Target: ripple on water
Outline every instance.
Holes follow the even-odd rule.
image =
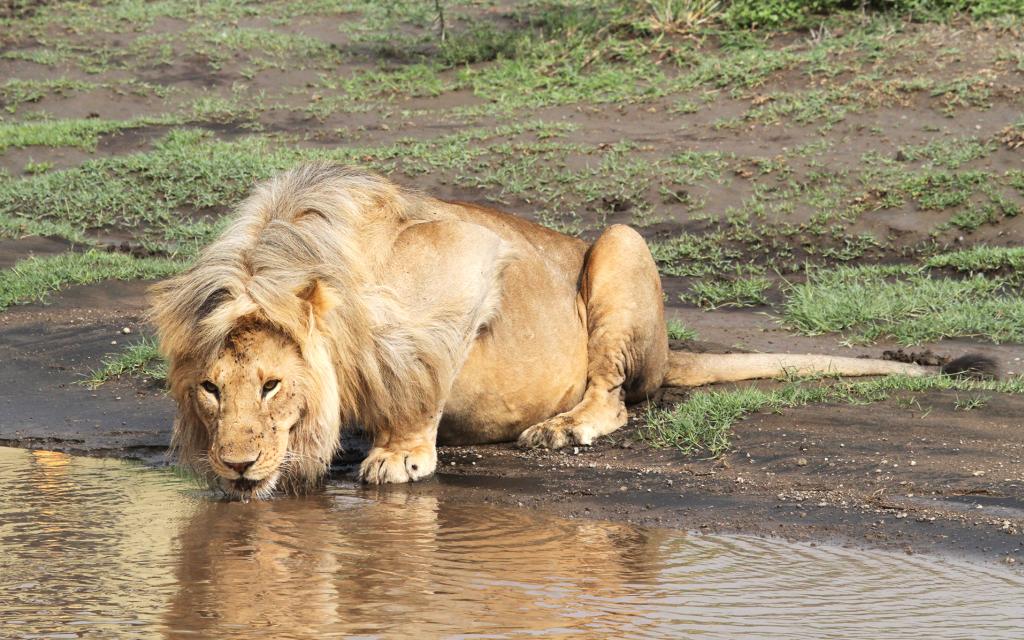
[[[53,453],[0,449],[0,618],[2,637],[136,637],[297,638],[354,635],[609,637],[877,638],[918,632],[930,638],[1017,638],[1024,619],[1024,580],[1006,571],[951,561],[737,536],[686,536],[675,532],[599,522],[547,518],[517,510],[468,505],[401,488],[374,495],[348,485],[336,485],[317,495],[245,504],[218,501],[168,472]]]

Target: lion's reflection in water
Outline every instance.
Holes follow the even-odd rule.
[[[0,451],[0,637],[195,638],[316,638],[336,636],[493,637],[510,636],[608,638],[630,637],[855,638],[904,637],[927,629],[929,638],[987,637],[1020,639],[1024,582],[1020,576],[980,564],[830,546],[794,545],[778,540],[731,536],[698,536],[612,524],[541,517],[526,510],[473,506],[457,488],[442,482],[365,491],[350,486],[333,486],[321,494],[249,504],[219,502],[170,473],[48,452]]]
[[[522,632],[566,633],[643,627],[629,603],[631,593],[654,581],[659,532],[591,522],[561,521],[556,524],[516,511],[465,506],[397,490],[382,492],[371,501],[333,494],[246,504],[214,503],[198,511],[179,537],[178,591],[169,608],[165,624],[170,638],[196,634],[206,637],[320,637],[333,634],[438,634]]]

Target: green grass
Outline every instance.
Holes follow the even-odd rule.
[[[678,320],[671,319],[667,321],[667,330],[669,339],[676,340],[683,340],[687,341],[696,339],[698,335],[696,331],[688,327]]]
[[[191,255],[221,229],[221,214],[248,194],[255,183],[305,160],[320,159],[359,165],[385,173],[401,171],[409,175],[444,172],[459,175],[458,183],[527,198],[544,199],[548,210],[554,212],[566,194],[596,202],[601,196],[592,183],[579,179],[596,173],[610,181],[617,167],[581,171],[579,176],[558,176],[552,171],[533,171],[538,157],[566,154],[572,147],[549,140],[536,143],[511,143],[506,141],[526,134],[554,138],[571,129],[571,125],[530,121],[486,129],[464,129],[457,133],[428,140],[402,139],[390,144],[368,147],[349,146],[330,149],[299,149],[256,134],[230,142],[219,140],[209,130],[173,129],[148,152],[90,160],[77,167],[0,183],[0,228],[16,226],[19,219],[27,224],[52,223],[81,237],[93,229],[116,228],[128,229],[147,247],[174,254]],[[519,154],[519,163],[505,162],[505,156]],[[493,165],[482,161],[493,156],[501,159]]]
[[[59,147],[72,147],[90,151],[94,150],[100,136],[125,129],[150,124],[145,120],[134,120],[122,121],[91,119],[82,120],[62,120],[9,123],[0,123],[0,153],[11,147],[20,148],[32,146]]]
[[[987,272],[1008,269],[1015,271],[1024,271],[1024,247],[992,247],[984,245],[979,245],[967,249],[935,255],[925,260],[925,266],[932,268],[947,268],[966,273]]]
[[[1024,393],[1024,376],[1001,381],[980,381],[945,376],[909,377],[896,375],[868,380],[852,381],[845,380],[812,382],[794,381],[774,390],[751,387],[725,391],[696,391],[685,401],[669,409],[649,408],[639,432],[640,437],[657,447],[675,447],[688,454],[699,453],[716,456],[728,451],[731,445],[732,426],[750,414],[767,411],[777,411],[812,404],[864,404],[883,401],[900,392],[956,391],[975,392],[973,399],[957,400],[955,408],[960,411],[980,407],[987,399],[976,392]]]
[[[167,377],[167,363],[160,354],[157,341],[152,338],[143,338],[138,342],[128,346],[119,354],[104,359],[100,368],[91,372],[89,378],[83,383],[92,388],[96,388],[112,379],[126,375],[147,377],[157,381],[164,381]]]
[[[882,266],[839,267],[835,269],[813,269],[808,272],[807,282],[790,286],[782,312],[782,323],[799,334],[812,335],[841,332],[849,343],[863,344],[891,338],[904,346],[954,337],[967,337],[999,343],[1024,341],[1024,300],[1010,282],[1002,278],[988,278],[978,275],[961,279],[937,279],[918,266]]]
[[[724,272],[735,272],[742,259],[742,252],[728,247],[728,238],[722,233],[712,233],[700,235],[688,233],[684,233],[668,240],[649,242],[649,248],[660,270],[664,275],[697,277],[716,276]]]
[[[198,244],[209,240],[217,230],[216,222],[197,216],[191,217],[182,213],[227,206],[243,198],[254,183],[293,162],[291,154],[273,154],[261,139],[248,139],[235,143],[215,142],[207,132],[181,130],[173,132],[157,143],[152,152],[92,160],[74,168],[0,184],[0,218],[42,220],[67,225],[81,234],[84,230],[116,226],[133,230],[142,238],[147,237],[172,251],[192,254]]]
[[[756,276],[748,278],[739,278],[732,280],[703,280],[692,285],[689,293],[680,297],[684,300],[692,302],[702,309],[711,310],[726,307],[745,307],[767,305],[765,293],[772,284],[767,278]]]
[[[119,280],[150,279],[169,276],[181,270],[184,265],[178,261],[156,258],[136,258],[122,253],[107,253],[91,250],[83,253],[69,253],[51,257],[31,257],[16,263],[13,267],[0,271],[0,311],[14,305],[45,301],[49,294],[72,285],[90,284],[111,279]]]
[[[48,95],[65,95],[72,92],[80,92],[90,90],[98,87],[95,83],[72,80],[64,77],[48,80],[27,80],[12,78],[0,85],[0,100],[4,103],[6,111],[14,114],[22,104],[36,102]]]
[[[963,138],[938,138],[924,145],[903,147],[900,151],[908,161],[925,161],[930,166],[939,167],[951,170],[957,169],[967,163],[984,157],[996,149],[995,145],[990,142],[985,142],[975,138],[967,137]]]

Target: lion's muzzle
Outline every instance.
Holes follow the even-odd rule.
[[[263,452],[259,452],[254,456],[250,456],[245,459],[240,460],[236,459],[221,458],[221,462],[227,467],[237,473],[240,479],[245,479],[245,474],[256,462],[261,456]]]

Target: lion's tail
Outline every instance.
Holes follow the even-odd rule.
[[[670,352],[669,365],[664,381],[665,386],[684,387],[697,386],[717,382],[725,382],[777,377],[787,375],[803,376],[819,374],[835,374],[843,376],[863,376],[900,374],[917,377],[940,372],[937,368],[886,360],[818,355],[770,354],[719,354]],[[996,367],[995,362],[985,356],[969,355],[954,360],[942,367],[941,372],[948,374],[965,374],[977,377],[994,377]]]

